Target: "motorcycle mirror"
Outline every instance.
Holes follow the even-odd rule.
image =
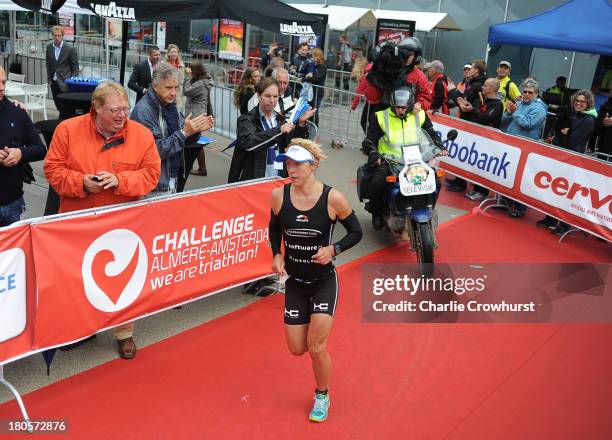
[[[447,140],[453,141],[457,138],[458,134],[457,130],[453,129],[447,133]]]

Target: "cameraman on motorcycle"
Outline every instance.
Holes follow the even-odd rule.
[[[383,212],[384,208],[384,195],[387,184],[386,179],[391,173],[390,165],[382,159],[382,155],[393,156],[399,161],[403,158],[402,147],[419,142],[420,135],[417,131],[417,119],[420,127],[428,133],[436,147],[440,149],[440,155],[444,156],[448,154],[443,143],[435,131],[431,122],[424,111],[420,109],[415,113],[415,94],[411,86],[403,85],[393,91],[390,97],[390,107],[375,113],[370,119],[367,135],[362,144],[363,152],[368,155],[368,166],[371,167],[372,176],[368,185],[369,191],[369,205],[372,216],[372,223],[375,230],[381,230],[384,226]],[[436,177],[436,188],[440,187],[437,175]]]
[[[428,80],[424,73],[416,67],[420,63],[423,51],[423,47],[419,39],[415,37],[408,37],[395,44],[386,42],[375,48],[372,55],[373,64],[371,70],[367,73],[364,94],[368,98],[368,102],[376,103],[375,110],[384,109],[390,102],[390,94],[396,89],[403,85],[411,85],[416,93],[415,104],[412,111],[416,114],[421,110],[429,110],[432,102],[432,96]]]

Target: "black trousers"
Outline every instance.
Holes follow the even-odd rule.
[[[349,86],[350,74],[344,73],[342,75],[343,86],[344,90],[349,90]],[[343,63],[338,70],[340,70],[344,72],[351,72],[352,68],[352,64],[350,63]],[[340,87],[340,77],[336,75],[335,82],[335,87],[338,88]]]
[[[319,117],[320,105],[324,97],[325,89],[321,87],[314,85],[313,88],[313,99],[310,103],[311,107],[318,109],[313,116],[313,121],[318,128],[319,122]]]
[[[52,80],[50,86],[50,90],[51,88],[52,95],[56,108],[60,114],[62,114],[61,101],[60,102],[57,98],[57,94],[62,93],[62,91],[55,80]]]
[[[191,171],[199,153],[203,148],[203,146],[187,145],[184,150],[185,167],[179,174],[177,180],[177,192],[183,192],[186,184],[187,179]]]

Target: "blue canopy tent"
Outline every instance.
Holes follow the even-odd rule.
[[[528,18],[489,27],[488,45],[509,45],[524,46],[581,52],[603,55],[612,56],[612,34],[609,27],[612,22],[612,3],[608,0],[572,0],[564,4]],[[570,80],[573,67],[573,57],[568,80]]]
[[[612,22],[612,3],[608,0],[571,0],[565,4],[536,15],[520,20],[496,25],[489,27],[488,44],[504,44],[564,50],[568,50],[612,56],[612,34],[609,27]]]

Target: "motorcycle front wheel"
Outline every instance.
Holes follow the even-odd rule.
[[[419,267],[419,274],[428,278],[433,276],[434,272],[434,251],[435,243],[431,221],[424,223],[415,223],[415,248],[417,256],[417,260]]]

